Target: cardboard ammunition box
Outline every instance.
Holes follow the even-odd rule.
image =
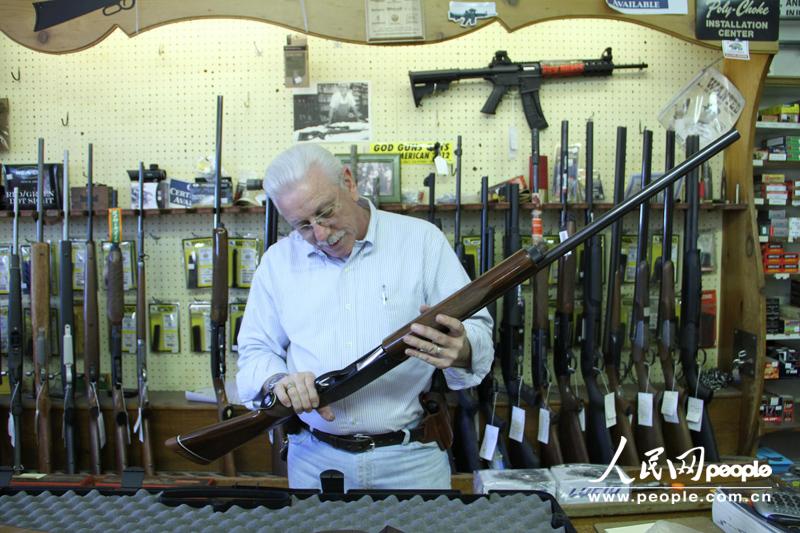
[[[111,198],[112,188],[102,184],[93,184],[93,210],[107,210],[111,204]],[[87,202],[86,187],[70,187],[70,209],[75,210],[84,211],[88,209]]]
[[[779,366],[779,361],[773,358],[767,357],[765,362],[764,377],[765,380],[772,379],[780,379]]]
[[[13,197],[15,188],[19,189],[18,201],[20,210],[36,210],[37,204],[38,164],[3,164],[1,173],[4,177],[5,193],[5,205],[7,209],[13,209]],[[63,179],[63,163],[48,163],[44,165],[43,189],[43,209],[60,209],[62,200],[61,183]]]

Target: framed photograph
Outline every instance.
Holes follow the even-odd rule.
[[[375,199],[380,203],[401,203],[400,154],[357,154],[357,172],[353,173],[355,177],[359,192],[363,196]],[[348,169],[350,164],[350,154],[337,154],[336,156]]]

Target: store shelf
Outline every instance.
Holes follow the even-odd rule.
[[[771,122],[757,121],[756,124],[756,129],[767,130],[777,130],[796,131],[800,131],[800,123],[778,122]]]
[[[753,168],[777,168],[800,169],[800,161],[791,161],[753,160]]]
[[[800,422],[784,423],[779,424],[769,423],[764,422],[763,426],[762,435],[772,433],[778,432],[789,431],[795,432],[800,430]]]
[[[767,76],[764,82],[766,86],[771,87],[800,87],[800,77],[792,76]]]
[[[796,340],[800,341],[800,334],[766,334],[766,340],[769,341]]]

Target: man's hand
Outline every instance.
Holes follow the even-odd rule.
[[[307,412],[317,409],[318,413],[326,420],[331,421],[335,418],[333,412],[329,406],[319,407],[319,397],[314,384],[315,376],[310,372],[300,372],[287,375],[274,384],[273,391],[280,402],[286,407],[292,408],[296,413]]]
[[[405,350],[406,355],[416,357],[440,369],[451,367],[469,368],[471,364],[471,346],[467,337],[465,328],[462,322],[450,316],[439,314],[436,318],[436,322],[446,327],[448,331],[442,332],[433,328],[416,323],[411,324],[412,334],[406,335],[403,340],[410,347]],[[419,308],[422,313],[426,312],[431,307],[423,305]]]

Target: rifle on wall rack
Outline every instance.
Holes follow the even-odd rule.
[[[707,407],[712,398],[713,392],[700,382],[700,368],[697,362],[697,354],[699,343],[700,314],[702,287],[700,254],[697,243],[699,228],[699,213],[698,168],[693,168],[687,175],[685,191],[688,208],[685,215],[684,230],[684,252],[681,297],[680,354],[681,364],[689,397],[688,402],[698,405],[692,398],[702,401],[702,412],[694,426],[690,425],[692,440],[695,446],[702,446],[705,450],[705,460],[711,462],[716,462],[720,460],[714,432],[708,413]],[[686,155],[699,153],[699,137],[689,136],[686,143]],[[687,422],[692,420],[687,411]]]
[[[138,396],[138,418],[133,430],[138,433],[142,448],[142,464],[146,476],[155,476],[155,468],[149,425],[151,413],[148,390],[147,353],[147,314],[146,291],[146,273],[143,226],[144,222],[144,164],[139,162],[137,237],[137,283],[136,306],[136,361]]]
[[[34,342],[34,376],[35,384],[36,420],[35,424],[39,473],[52,473],[52,441],[50,433],[49,363],[50,293],[50,248],[43,235],[44,213],[44,140],[39,137],[38,144],[37,209],[36,228],[36,242],[31,244],[31,274],[30,278],[31,312],[31,320]]]
[[[88,418],[90,449],[90,470],[93,475],[101,474],[102,464],[101,451],[106,441],[104,421],[97,390],[100,371],[99,344],[97,266],[96,247],[93,238],[93,146],[90,142],[88,146],[87,167],[87,238],[85,246],[85,260],[83,294],[84,346],[84,372],[88,405]]]
[[[613,442],[618,443],[625,437],[626,442],[619,460],[623,466],[639,466],[639,457],[629,416],[633,417],[634,409],[625,397],[620,382],[621,358],[624,342],[624,329],[621,324],[621,291],[627,259],[622,253],[622,217],[612,225],[609,261],[606,307],[603,336],[604,365],[610,392],[613,396],[614,418],[609,413],[611,406],[610,402],[606,404],[606,419],[613,419],[613,423],[609,427]],[[615,162],[614,205],[624,202],[624,197],[627,129],[618,126]]]
[[[106,291],[107,300],[106,309],[109,326],[109,346],[111,365],[111,386],[115,433],[116,465],[118,471],[121,476],[128,466],[127,449],[130,444],[130,431],[128,415],[124,397],[122,366],[122,323],[124,316],[124,297],[123,260],[120,245],[122,229],[122,211],[117,207],[116,190],[112,194],[112,206],[108,211],[108,223],[110,247],[107,258]]]
[[[547,364],[548,358],[549,319],[548,315],[549,293],[549,269],[541,269],[532,276],[532,307],[531,348],[531,372],[533,384],[533,391],[527,392],[524,386],[521,394],[528,404],[539,409],[538,423],[540,427],[539,432],[539,446],[542,466],[547,467],[564,463],[557,427],[557,417],[550,408],[548,399],[551,385],[550,375]],[[539,186],[539,131],[535,127],[532,131],[532,184],[534,207],[532,211],[532,246],[543,246],[543,226]],[[545,430],[541,429],[542,424],[548,424],[545,437]]]
[[[67,474],[76,474],[76,454],[75,437],[76,427],[74,388],[75,379],[74,350],[74,343],[72,333],[75,329],[74,325],[72,244],[69,238],[69,173],[68,168],[69,158],[68,151],[64,151],[63,199],[63,228],[62,239],[59,245],[59,262],[60,266],[59,281],[59,335],[61,339],[61,366],[62,386],[64,398],[63,405],[63,420],[62,424],[66,458],[65,470]]]
[[[591,462],[599,464],[607,464],[611,462],[615,451],[609,430],[606,425],[603,394],[597,382],[599,372],[599,351],[597,345],[599,331],[600,313],[602,294],[602,249],[599,237],[593,237],[585,243],[583,257],[583,307],[580,364],[588,399],[585,407],[586,433],[586,441],[591,444],[587,447]],[[590,225],[594,219],[593,206],[593,122],[589,120],[586,126],[586,180],[585,184],[587,208],[585,212],[585,224]]]
[[[233,418],[233,408],[228,399],[225,388],[226,362],[226,346],[225,331],[228,314],[228,231],[220,221],[221,207],[221,157],[223,102],[223,97],[219,94],[217,101],[214,194],[213,259],[211,314],[211,369],[212,383],[215,394],[219,420],[223,422]],[[229,453],[224,455],[223,466],[223,473],[230,477],[237,475],[233,454]]]
[[[662,245],[660,268],[660,289],[658,313],[658,354],[665,384],[664,389],[656,400],[655,405],[659,410],[658,415],[663,414],[662,406],[669,391],[677,395],[675,416],[677,420],[669,421],[665,413],[662,429],[667,452],[670,457],[677,457],[692,447],[692,438],[687,424],[685,411],[686,397],[685,392],[677,383],[675,376],[675,362],[673,358],[675,329],[675,293],[674,264],[672,260],[672,236],[674,204],[674,188],[671,184],[664,192],[664,203]],[[674,165],[675,145],[675,130],[667,130],[665,159],[666,172]]]
[[[11,392],[10,404],[12,443],[14,449],[13,471],[20,474],[24,469],[22,462],[22,427],[21,423],[23,414],[22,397],[22,392],[24,349],[24,326],[22,304],[22,293],[19,248],[19,189],[15,187],[13,201],[12,247],[10,254],[9,277],[9,300],[7,332],[8,344],[8,375]]]
[[[558,258],[558,279],[554,330],[555,334],[553,354],[554,369],[559,390],[561,403],[558,419],[559,440],[564,443],[562,451],[566,463],[589,463],[589,457],[580,423],[579,413],[583,408],[582,400],[577,396],[570,382],[575,371],[573,349],[574,333],[573,329],[574,295],[576,276],[576,252],[569,252]],[[566,242],[576,231],[576,223],[567,206],[569,171],[568,122],[562,120],[560,166],[560,194],[561,208],[559,231],[561,241]]]
[[[649,202],[645,202],[640,205],[637,250],[637,262],[630,333],[631,349],[631,357],[636,376],[638,393],[637,397],[636,422],[634,428],[634,433],[640,460],[646,460],[645,454],[651,450],[664,446],[663,435],[661,429],[661,418],[654,411],[654,399],[658,394],[658,389],[650,381],[650,362],[645,360],[650,355],[649,332],[649,311],[650,303],[649,296],[650,266],[647,255],[649,239]],[[645,129],[643,133],[643,150],[641,174],[641,188],[643,189],[650,183],[652,156],[652,131]]]
[[[582,228],[570,238],[547,250],[542,246],[534,246],[519,251],[489,271],[385,338],[381,344],[345,368],[323,374],[314,381],[320,397],[320,405],[328,405],[350,395],[407,360],[404,352],[406,345],[401,339],[410,332],[410,324],[417,323],[440,329],[434,317],[440,313],[464,320],[540,270],[548,266],[566,253],[574,251],[578,246],[660,191],[686,173],[739,139],[740,135],[736,130],[730,130],[687,159],[647,188],[609,210],[592,224]],[[169,439],[165,444],[170,449],[199,464],[206,464],[228,453],[269,429],[282,423],[295,413],[282,405],[274,394],[268,394],[258,410],[181,435]]]

